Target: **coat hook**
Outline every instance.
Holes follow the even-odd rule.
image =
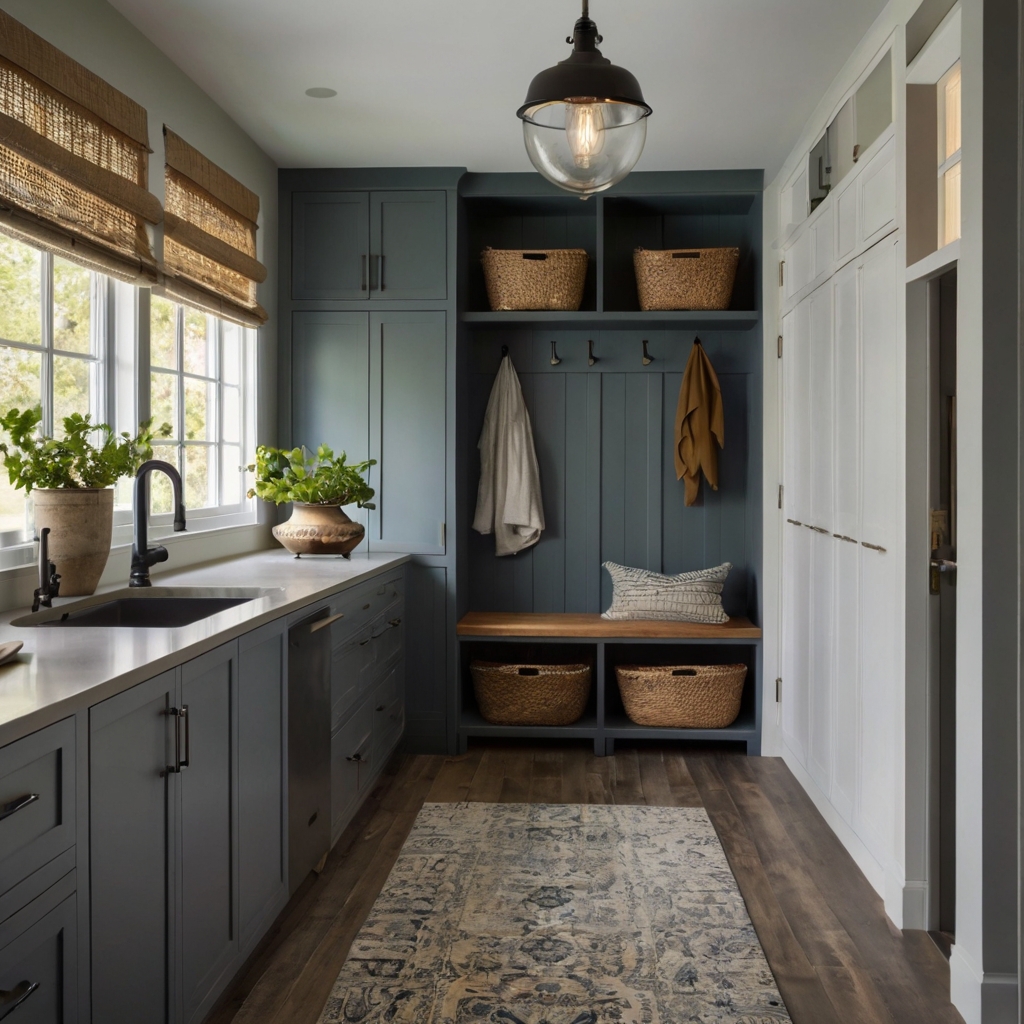
[[[645,338],[642,343],[643,345],[643,353],[642,362],[644,366],[648,366],[654,361],[653,357],[649,354],[648,347],[648,342]]]
[[[592,367],[599,361],[597,357],[594,356],[593,349],[593,341],[588,339],[588,365]]]
[[[550,363],[552,366],[556,366],[560,364],[562,360],[557,356],[556,347],[556,343],[553,339],[551,342],[551,354]]]

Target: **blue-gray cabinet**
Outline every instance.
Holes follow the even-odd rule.
[[[442,311],[412,312],[303,312],[293,313],[292,362],[292,444],[315,449],[321,442],[347,454],[350,461],[377,460],[368,477],[376,492],[374,510],[367,512],[349,507],[348,513],[367,527],[366,543],[370,550],[442,555],[445,551],[446,517],[446,423],[447,349],[446,314]]]
[[[371,470],[371,482],[376,490],[375,509],[370,512],[368,533],[370,549],[441,555],[445,552],[446,464],[446,315],[442,312],[390,312],[370,314],[370,454],[378,462]]]
[[[222,646],[174,670],[104,701],[90,710],[89,796],[90,814],[92,1014],[94,1021],[164,1021],[170,1024],[200,1021],[287,899],[283,826],[284,626],[275,625]]]
[[[447,292],[446,235],[446,193],[440,190],[418,190],[414,191],[336,192],[295,192],[292,199],[293,246],[291,297],[296,300],[348,300],[371,299],[406,300],[445,300]]]

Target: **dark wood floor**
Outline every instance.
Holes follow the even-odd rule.
[[[612,757],[598,758],[583,747],[475,746],[464,757],[399,756],[391,763],[371,797],[329,857],[323,874],[299,891],[208,1024],[315,1024],[357,931],[376,898],[424,801],[551,802],[705,806],[718,832],[783,997],[796,1024],[964,1024],[950,1003],[948,963],[925,932],[899,932],[888,922],[880,900],[781,760],[717,753],[622,749]]]

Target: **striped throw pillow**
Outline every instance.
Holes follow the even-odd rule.
[[[613,583],[613,595],[611,607],[603,613],[603,618],[617,620],[662,620],[714,624],[726,623],[729,617],[722,607],[721,595],[725,581],[732,566],[729,562],[713,568],[674,575],[664,575],[637,568],[625,567],[612,562],[604,562],[604,568],[608,571]]]

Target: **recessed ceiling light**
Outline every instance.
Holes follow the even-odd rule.
[[[337,95],[337,91],[333,89],[325,87],[314,87],[306,90],[305,94],[310,97],[320,99],[332,98]]]

